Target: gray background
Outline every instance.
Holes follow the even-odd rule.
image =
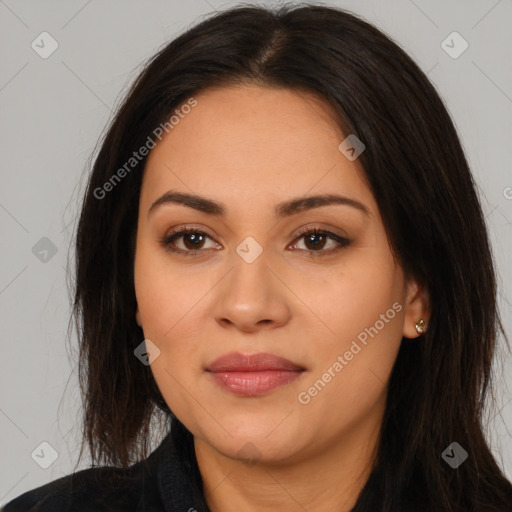
[[[137,74],[141,64],[168,41],[212,11],[236,4],[214,0],[160,1],[0,1],[0,70],[1,148],[0,222],[1,236],[0,297],[2,357],[0,363],[0,432],[1,436],[0,505],[22,493],[71,472],[78,453],[80,402],[76,377],[76,351],[68,352],[65,339],[70,310],[65,271],[87,161],[122,94]],[[428,75],[445,101],[456,124],[479,187],[499,274],[501,310],[508,335],[512,335],[512,236],[512,66],[511,0],[452,1],[402,0],[337,1],[323,3],[343,7],[360,14],[386,32],[405,49]],[[488,438],[507,476],[512,479],[512,357],[503,352],[496,367],[497,410],[491,411]],[[457,58],[450,57],[440,44],[455,30],[470,44],[467,50]],[[45,60],[30,45],[45,30],[58,42],[58,49]],[[49,442],[59,456],[47,470],[42,468],[30,457],[34,450],[48,458],[50,451],[41,442]],[[41,238],[47,237],[57,250],[56,254],[41,252],[49,243]],[[444,43],[460,49],[460,41]]]

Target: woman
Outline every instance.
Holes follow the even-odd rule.
[[[503,331],[497,308],[495,274],[483,216],[468,165],[449,114],[427,77],[398,46],[373,26],[344,11],[317,5],[273,10],[245,6],[221,12],[190,29],[155,55],[133,85],[104,139],[91,174],[78,227],[75,310],[80,340],[80,372],[84,398],[84,435],[95,466],[33,490],[10,502],[3,510],[264,511],[512,511],[512,489],[489,449],[480,419],[488,389],[497,333]],[[167,435],[151,456],[147,455],[153,413],[159,412]]]

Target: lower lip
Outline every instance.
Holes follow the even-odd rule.
[[[304,371],[284,371],[269,370],[267,371],[245,372],[209,372],[217,384],[223,388],[235,394],[243,396],[259,396],[281,386],[289,383],[297,379]]]

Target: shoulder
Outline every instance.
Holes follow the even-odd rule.
[[[5,505],[0,512],[60,512],[71,511],[75,512],[110,511],[136,512],[144,489],[145,493],[152,492],[155,485],[154,478],[146,461],[142,461],[126,469],[107,467],[96,467],[82,470],[58,479],[24,493]]]

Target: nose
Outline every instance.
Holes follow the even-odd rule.
[[[248,263],[241,259],[235,263],[232,269],[222,280],[217,287],[213,311],[214,318],[225,329],[237,329],[244,332],[256,332],[263,329],[270,329],[283,326],[289,321],[291,316],[290,299],[292,293],[283,282],[283,279],[276,270],[268,266],[266,259],[262,253],[254,262]]]

